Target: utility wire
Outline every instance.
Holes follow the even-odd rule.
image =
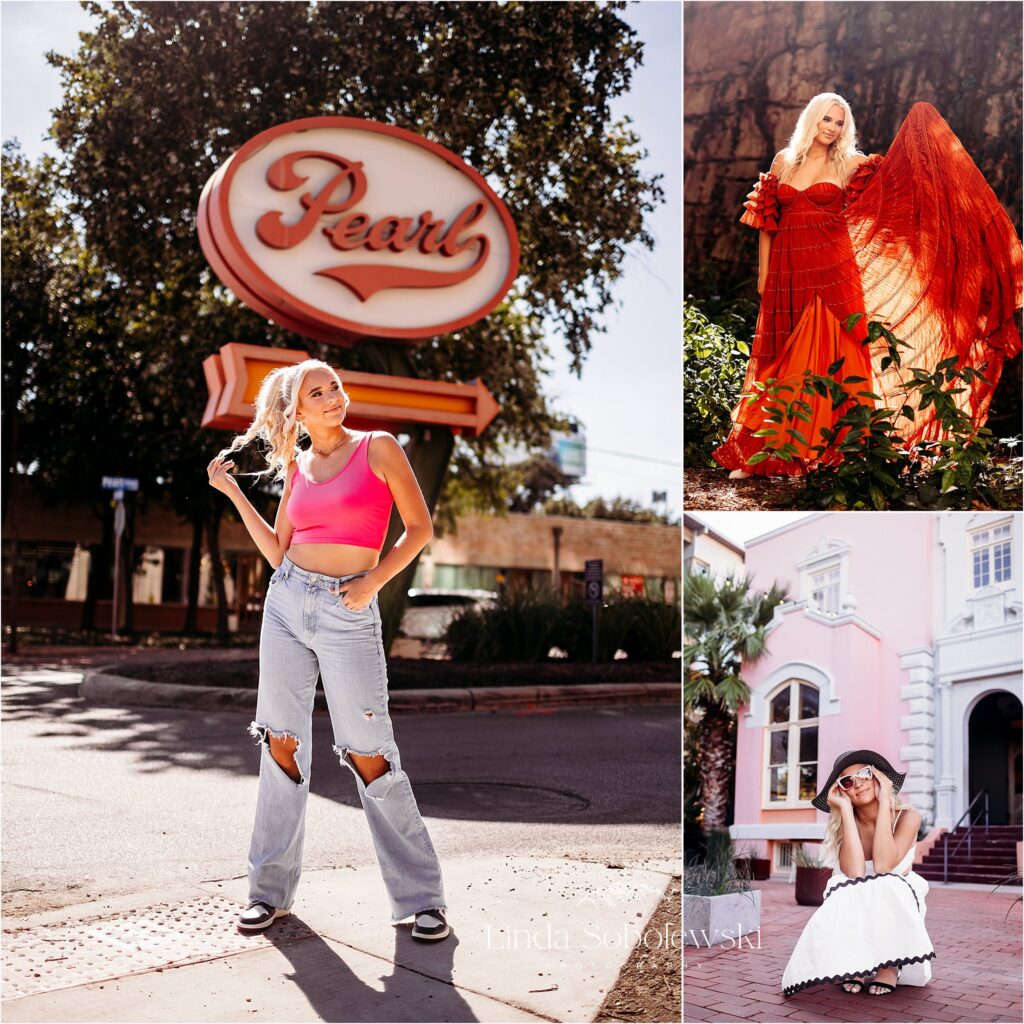
[[[645,456],[600,448],[586,444],[586,451],[616,456],[633,460],[651,462],[681,468],[681,462],[677,461]]]

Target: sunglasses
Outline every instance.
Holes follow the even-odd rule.
[[[844,790],[851,790],[854,786],[856,780],[861,779],[870,780],[873,776],[872,769],[866,766],[852,775],[841,776],[837,781],[838,785]]]

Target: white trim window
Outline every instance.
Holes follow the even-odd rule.
[[[764,808],[792,808],[809,806],[817,791],[819,702],[821,694],[817,687],[801,679],[789,679],[767,698],[768,720],[765,733],[762,804]]]
[[[849,577],[850,545],[843,541],[822,537],[817,545],[796,562],[800,573],[799,590],[800,600],[806,603],[808,610],[825,618],[833,619],[855,612],[856,602],[850,590]]]
[[[840,589],[841,581],[841,575],[839,562],[822,570],[810,573],[810,582],[811,600],[816,610],[822,613],[835,616],[839,614],[841,605]]]
[[[1002,523],[971,532],[971,569],[973,590],[996,584],[1010,582],[1012,575],[1012,557],[1011,520]]]

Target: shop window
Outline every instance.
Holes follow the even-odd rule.
[[[18,547],[17,593],[19,597],[31,598],[66,599],[76,548],[74,543],[21,542]],[[10,596],[12,589],[12,573],[11,546],[8,542],[4,547],[4,564],[3,591],[5,596]]]
[[[493,591],[498,589],[497,578],[501,569],[491,567],[448,565],[435,563],[433,575],[433,589],[444,590],[456,590],[479,589]]]
[[[164,547],[163,575],[161,583],[161,602],[167,604],[174,604],[185,603],[186,597],[184,590],[187,549]]]

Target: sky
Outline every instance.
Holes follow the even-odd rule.
[[[815,513],[801,512],[783,512],[761,511],[754,513],[748,511],[726,512],[699,512],[687,514],[693,515],[729,540],[745,545],[754,538],[783,527]]]
[[[580,379],[570,372],[564,345],[556,336],[549,340],[554,354],[545,387],[555,411],[573,416],[583,424],[588,447],[586,477],[571,492],[576,501],[619,496],[650,506],[653,491],[667,491],[667,511],[681,515],[681,217],[681,5],[669,0],[645,0],[629,5],[624,15],[644,43],[644,64],[634,72],[632,90],[613,106],[614,117],[629,115],[648,155],[641,165],[646,175],[661,174],[666,200],[647,222],[657,245],[652,252],[634,245],[612,290],[617,305],[602,318],[608,332],[595,336]],[[43,137],[61,97],[59,75],[43,58],[49,48],[66,55],[79,47],[78,32],[89,28],[94,21],[72,0],[5,0],[2,4],[2,103],[0,107],[0,133],[5,140],[17,136],[27,157],[57,150]]]

